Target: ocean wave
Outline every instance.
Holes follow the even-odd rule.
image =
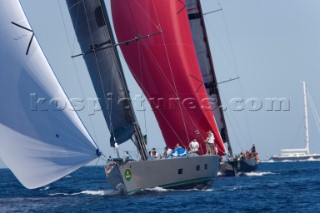
[[[170,189],[166,189],[161,187],[155,187],[153,188],[148,188],[144,190],[146,191],[159,192],[163,192],[174,191]]]
[[[215,190],[213,188],[210,188],[201,190],[199,191],[206,192],[213,192]]]
[[[64,193],[52,193],[48,195],[51,196],[61,196],[59,195],[65,196],[69,196],[72,194]]]
[[[86,190],[79,193],[75,193],[71,195],[84,194],[96,196],[106,196],[115,195],[119,194],[119,192],[114,190]]]
[[[259,176],[270,175],[274,175],[278,173],[268,172],[250,172],[248,173],[243,173],[240,175],[249,176]]]
[[[83,191],[74,193],[53,193],[49,195],[52,196],[60,196],[58,195],[67,196],[74,196],[83,194],[87,195],[98,196],[107,196],[118,195],[119,193],[118,191],[112,190],[87,190]]]
[[[152,192],[186,192],[195,191],[208,192],[212,192],[213,190],[213,188],[199,189],[195,188],[191,189],[167,189],[160,187],[156,187],[152,188],[148,188],[143,190],[143,191]]]
[[[50,189],[50,187],[48,186],[44,187],[46,188],[41,188],[40,191],[45,191]]]

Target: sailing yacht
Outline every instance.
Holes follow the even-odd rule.
[[[138,160],[118,155],[109,157],[105,169],[109,184],[114,188],[126,194],[132,194],[143,189],[158,186],[168,188],[188,188],[209,186],[218,171],[219,159],[226,151],[211,108],[202,78],[189,24],[185,1],[157,0],[111,0],[114,27],[119,43],[115,42],[104,0],[66,0],[74,28],[82,52],[71,57],[84,60],[103,110],[103,114],[111,135],[109,142],[111,147],[117,147],[128,141],[133,141],[139,153]],[[104,155],[87,130],[75,111],[48,63],[37,41],[18,0],[0,0],[0,37],[1,47],[0,98],[5,101],[1,103],[0,118],[0,156],[21,183],[29,189],[39,188],[60,179],[97,158],[103,159]],[[198,156],[177,157],[152,160],[148,157],[145,138],[141,130],[131,103],[128,86],[124,76],[117,49],[119,45],[132,74],[148,99],[158,121],[166,145],[172,149],[178,145],[186,148],[193,137],[204,142],[208,129],[213,132],[218,151],[217,155],[206,155],[206,143],[201,143]]]
[[[226,162],[222,161],[220,163],[220,174],[224,176],[232,176],[237,175],[244,172],[251,172],[257,170],[257,161],[255,157],[248,159],[233,159],[234,156],[231,143],[230,141],[224,113],[222,107],[221,108],[222,103],[218,83],[216,76],[216,72],[213,61],[208,37],[202,8],[200,0],[186,0],[186,4],[188,13],[188,17],[191,28],[194,43],[199,63],[202,76],[206,89],[208,96],[214,104],[213,109],[213,114],[224,143],[227,145],[227,153],[228,159]],[[237,78],[233,79],[230,79],[230,81],[239,79]]]
[[[311,160],[320,159],[320,154],[312,154],[310,153],[309,142],[308,113],[307,98],[308,96],[307,89],[305,81],[302,81],[303,88],[304,102],[304,108],[305,128],[305,140],[306,146],[305,148],[297,149],[281,149],[281,154],[270,157],[270,160],[278,162],[289,161],[304,161]]]

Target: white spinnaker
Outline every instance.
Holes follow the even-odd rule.
[[[78,116],[72,107],[49,65],[35,37],[31,43],[28,54],[26,52],[33,33],[23,28],[31,29],[18,0],[0,0],[0,156],[9,168],[24,186],[31,189],[41,187],[61,178],[97,158],[96,152],[97,148]],[[59,107],[55,107],[55,100],[59,100],[59,105],[67,107],[63,110]],[[42,103],[45,98],[46,102]]]

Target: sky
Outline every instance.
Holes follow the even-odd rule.
[[[267,159],[270,155],[279,154],[281,148],[303,148],[305,144],[305,137],[303,119],[303,97],[301,80],[305,80],[310,94],[317,110],[320,111],[320,97],[317,93],[320,89],[320,23],[320,1],[316,0],[267,0],[202,0],[204,13],[220,9],[222,10],[205,16],[207,30],[218,82],[223,82],[231,78],[241,79],[219,84],[223,104],[226,109],[225,114],[232,147],[235,153],[248,149],[255,143],[261,159]],[[21,0],[25,13],[48,60],[64,89],[69,97],[77,97],[94,98],[95,94],[82,58],[71,59],[71,55],[80,53],[64,0]],[[93,138],[106,155],[114,154],[113,150],[108,147],[110,135],[101,113],[92,114],[88,111],[80,111],[80,116]],[[149,142],[148,148],[156,147],[163,148],[164,144],[159,127],[149,106],[145,112],[137,111],[137,116],[143,132],[148,134]],[[312,153],[320,153],[320,133],[310,110],[309,115],[310,148]],[[121,56],[125,74],[132,97],[142,94]],[[280,111],[270,110],[270,104],[269,99],[282,98],[287,104]],[[133,146],[128,144],[120,148],[123,150],[135,150]],[[109,11],[109,0],[105,0]],[[5,165],[0,160],[0,167]],[[84,87],[84,95],[80,92]],[[243,99],[243,102],[236,102]]]

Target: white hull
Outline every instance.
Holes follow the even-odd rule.
[[[293,154],[289,155],[276,155],[271,157],[270,160],[277,162],[294,161],[302,161],[319,160],[320,158],[320,154]]]
[[[173,188],[188,188],[201,187],[210,184],[217,174],[219,166],[219,157],[215,155],[209,155],[205,156],[199,156],[156,160],[146,161],[135,161],[117,162],[111,170],[106,168],[106,172],[109,184],[116,190],[120,190],[125,194],[132,194],[141,190],[154,187]]]

